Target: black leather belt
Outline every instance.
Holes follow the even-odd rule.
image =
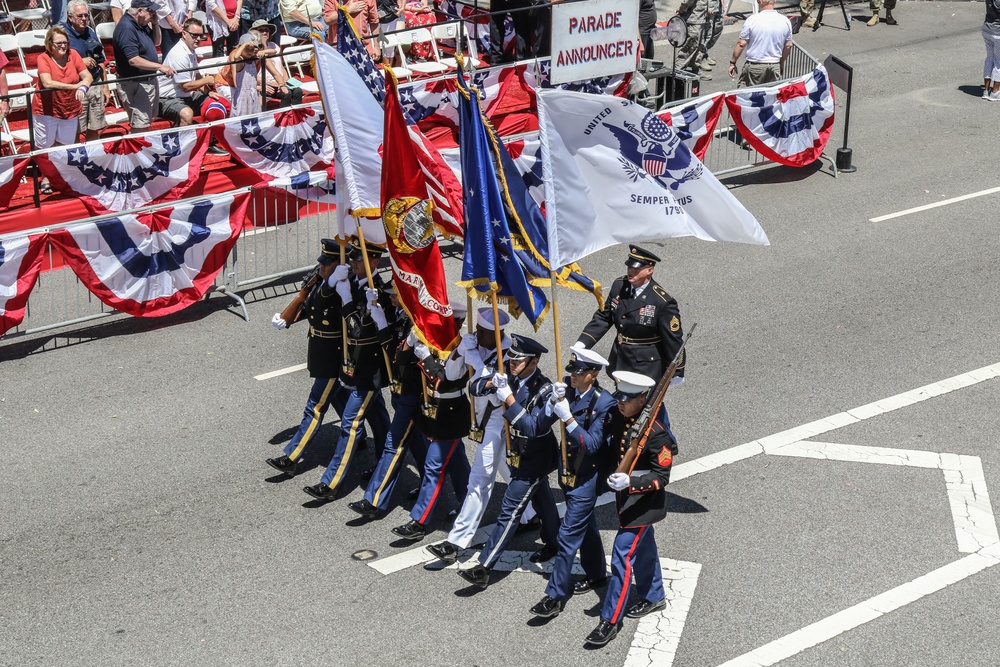
[[[659,337],[641,338],[632,338],[619,334],[617,337],[618,344],[623,345],[651,345],[659,343],[662,339]]]
[[[336,339],[342,337],[342,332],[330,332],[320,331],[311,326],[309,331],[311,336],[324,339]]]

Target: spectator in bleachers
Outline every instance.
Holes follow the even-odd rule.
[[[431,0],[411,0],[405,4],[404,12],[405,24],[407,28],[426,26],[436,23],[434,4]],[[429,59],[432,55],[431,47],[427,42],[412,44],[410,53],[415,59],[423,61]]]
[[[10,63],[4,53],[0,50],[0,96],[6,96],[8,93],[8,86],[5,67]],[[0,100],[0,120],[4,119],[9,115],[10,107],[9,100],[5,99]]]
[[[110,0],[110,9],[113,22],[117,25],[123,15],[125,15],[130,7],[130,0]]]
[[[50,0],[50,24],[53,26],[63,24],[67,21],[68,8],[65,0]]]
[[[92,82],[91,75],[79,54],[70,48],[69,35],[64,27],[54,26],[48,30],[44,41],[45,53],[40,54],[37,62],[40,91],[33,96],[32,105],[36,148],[47,148],[54,145],[67,145],[77,143],[79,136],[79,118],[84,100]],[[47,180],[43,180],[41,187],[43,193],[50,194],[52,190]]]
[[[323,14],[323,7],[322,0],[279,0],[279,7],[286,33],[299,39],[308,39],[311,33],[318,33],[323,40],[327,39],[328,25],[322,20]]]
[[[276,32],[278,26],[281,26],[281,16],[278,3],[278,0],[244,0],[240,16],[240,20],[241,30],[244,34],[254,26],[262,21],[273,26]]]
[[[396,31],[401,30],[405,27],[404,15],[406,0],[376,0],[380,26],[380,30],[383,34]],[[395,47],[390,47],[383,53],[383,57],[389,60],[391,64],[396,65],[400,64],[395,58]]]
[[[261,109],[261,96],[258,90],[258,73],[257,59],[261,45],[261,36],[258,31],[252,30],[240,38],[238,46],[229,54],[229,64],[223,66],[216,76],[216,91],[231,103],[231,113],[233,117],[259,113]]]
[[[181,39],[184,21],[189,18],[197,5],[196,0],[159,0],[160,5],[157,11],[158,24],[161,32],[160,52],[164,58]]]
[[[277,58],[273,57],[278,55],[280,50],[277,44],[270,40],[277,30],[275,26],[262,19],[255,21],[250,28],[260,33],[261,37],[261,49],[259,53],[263,60],[262,76],[264,80],[267,98],[279,101],[279,106],[288,106],[301,103],[302,99],[302,88],[286,86],[287,80]]]
[[[79,119],[79,131],[84,134],[87,141],[98,140],[100,131],[107,127],[106,112],[108,93],[106,86],[97,84],[106,80],[105,69],[106,58],[103,45],[93,28],[89,26],[90,15],[87,0],[70,0],[68,4],[67,23],[63,26],[67,32],[71,49],[79,55],[92,77],[92,83],[83,101],[83,107]]]
[[[205,7],[209,30],[212,36],[212,57],[220,57],[234,50],[240,37],[240,15],[242,0],[206,0]]]
[[[201,21],[194,18],[188,18],[182,25],[181,40],[164,57],[164,65],[178,71],[172,78],[163,77],[158,79],[159,99],[159,116],[178,126],[192,125],[194,117],[199,113],[203,103],[210,96],[216,96],[214,76],[199,76],[197,71],[182,71],[197,68],[198,62],[194,48],[206,38],[206,30]]]
[[[146,76],[142,79],[120,81],[119,88],[123,95],[124,109],[128,112],[132,132],[145,131],[158,111],[158,87],[153,73],[159,73],[169,77],[176,74],[174,69],[158,62],[157,45],[159,41],[159,29],[156,23],[155,6],[152,0],[131,0],[131,7],[116,25],[113,35],[113,45],[118,79]]]
[[[381,49],[377,41],[373,36],[379,34],[379,16],[375,0],[350,0],[343,5],[350,17],[356,32],[371,57],[377,62],[381,59]],[[323,19],[329,27],[326,41],[332,45],[337,45],[337,24],[339,17],[338,0],[325,0],[323,11]]]

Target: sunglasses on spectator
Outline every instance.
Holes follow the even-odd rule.
[[[205,35],[205,33],[194,33],[188,30],[183,31],[185,32],[194,38],[195,38],[196,41],[200,41],[204,39]]]

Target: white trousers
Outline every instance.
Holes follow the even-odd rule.
[[[498,472],[505,483],[510,481],[510,471],[506,461],[506,449],[502,415],[499,410],[491,415],[484,431],[483,441],[479,446],[471,466],[467,495],[447,539],[451,543],[461,548],[469,547],[484,515]]]
[[[994,33],[984,26],[982,32],[986,49],[986,57],[984,63],[984,79],[988,79],[993,82],[1000,81],[1000,35]]]

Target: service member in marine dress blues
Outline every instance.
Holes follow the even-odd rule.
[[[387,347],[393,361],[393,380],[391,384],[391,405],[394,412],[389,432],[382,454],[368,483],[363,499],[347,504],[350,509],[365,517],[374,518],[379,511],[387,510],[399,474],[403,468],[407,451],[411,453],[422,475],[425,452],[425,443],[415,425],[423,402],[422,372],[417,365],[418,360],[413,351],[418,341],[412,322],[401,305],[394,289],[394,283],[389,281],[382,287],[395,309],[395,324],[392,337]]]
[[[309,292],[296,320],[286,323],[279,312],[274,315],[271,322],[277,329],[284,329],[297,321],[305,319],[309,322],[307,368],[313,383],[299,427],[285,448],[282,456],[266,459],[266,463],[281,472],[293,476],[302,453],[320,427],[328,407],[332,405],[339,415],[343,413],[348,393],[338,379],[343,352],[341,300],[334,287],[340,275],[347,275],[348,268],[340,264],[340,247],[334,239],[322,239],[317,269],[319,278]]]
[[[510,435],[510,449],[507,463],[511,468],[511,480],[505,492],[496,524],[480,554],[477,564],[470,569],[459,569],[459,576],[483,590],[488,586],[490,573],[517,533],[518,524],[530,501],[541,520],[541,536],[544,546],[529,557],[532,562],[545,562],[557,553],[557,535],[560,521],[547,477],[556,467],[558,443],[552,431],[552,419],[545,414],[545,403],[553,385],[538,369],[541,355],[549,351],[534,339],[511,333],[512,343],[505,356],[508,373],[496,373],[492,378],[498,397],[504,404],[504,418],[508,424]]]
[[[635,372],[659,379],[682,345],[683,331],[677,302],[652,278],[655,265],[660,259],[654,254],[633,244],[626,260],[627,274],[616,279],[613,283],[603,309],[597,310],[577,340],[590,349],[614,326],[617,334],[609,356],[609,373],[618,370]],[[684,377],[684,357],[679,363],[675,378]]]
[[[341,382],[351,389],[341,416],[340,435],[333,456],[318,485],[303,487],[307,494],[321,501],[333,500],[344,479],[360,442],[365,438],[365,423],[370,424],[375,442],[380,453],[388,434],[390,422],[382,391],[389,383],[389,372],[385,350],[394,325],[394,311],[387,296],[379,291],[383,281],[377,273],[373,274],[374,288],[368,288],[363,252],[359,247],[352,246],[349,254],[352,276],[336,283],[335,288],[344,303],[343,314],[347,324],[348,366],[341,369]],[[369,263],[373,266],[379,261],[382,249],[368,244]]]
[[[598,377],[609,362],[594,351],[575,345],[571,350],[573,354],[565,370],[570,374],[566,381],[555,384],[548,401],[552,416],[566,425],[567,466],[559,455],[560,485],[564,491],[565,511],[557,537],[558,550],[544,597],[530,609],[531,614],[544,618],[554,617],[560,613],[571,596],[603,585],[607,580],[607,569],[604,549],[595,518],[596,499],[604,489],[604,477],[612,457],[606,439],[606,422],[616,403],[611,395],[599,386]],[[571,574],[574,559],[578,551],[585,578],[574,583]]]
[[[644,447],[637,457],[630,475],[624,472],[613,472],[606,482],[615,491],[620,527],[614,541],[612,554],[611,579],[604,599],[599,624],[585,639],[588,645],[603,646],[615,637],[621,626],[623,616],[638,618],[663,609],[666,603],[658,551],[655,542],[653,524],[666,517],[666,490],[673,459],[677,452],[676,440],[673,436],[665,407],[661,404]],[[621,461],[630,444],[628,434],[643,408],[655,381],[637,373],[617,371],[613,374],[618,386],[615,395],[618,405],[608,428],[612,448],[617,455],[616,463]],[[633,605],[627,606],[632,579],[639,599]]]
[[[417,343],[413,351],[420,359],[418,366],[427,379],[428,387],[417,423],[417,429],[424,438],[426,449],[423,478],[417,499],[410,513],[411,521],[392,529],[393,533],[404,539],[414,541],[422,539],[428,532],[426,527],[441,496],[445,474],[449,477],[457,500],[461,505],[466,497],[470,474],[470,466],[462,439],[469,433],[471,421],[467,387],[469,374],[464,356],[457,348],[443,362],[431,353],[423,343]],[[466,311],[456,304],[451,304],[459,329]]]
[[[472,368],[473,376],[469,383],[469,394],[473,399],[475,410],[474,435],[470,430],[470,438],[478,442],[477,452],[472,463],[468,492],[446,541],[428,546],[428,550],[440,560],[450,563],[456,561],[459,549],[469,548],[485,512],[498,473],[505,482],[509,482],[509,471],[504,454],[505,440],[502,404],[491,381],[497,369],[496,330],[500,329],[502,350],[508,350],[511,340],[502,330],[509,324],[510,316],[504,311],[498,311],[499,322],[495,324],[492,308],[478,308],[476,316],[476,334],[465,334],[457,349]]]

